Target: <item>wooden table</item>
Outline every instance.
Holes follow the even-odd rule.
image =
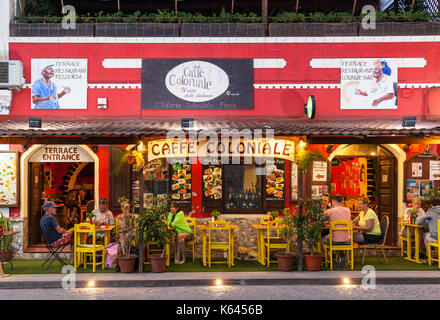
[[[2,231],[4,232],[0,233],[0,247],[4,240],[5,242],[7,237],[11,237],[16,234],[20,233],[20,231]],[[0,250],[0,258],[1,262],[0,267],[0,277],[6,277],[10,276],[9,274],[5,274],[3,270],[3,264],[5,259]],[[12,261],[8,261],[11,263],[11,268],[12,266]]]
[[[420,254],[419,235],[419,231],[420,229],[424,229],[424,226],[407,223],[403,223],[403,225],[407,227],[407,257],[404,259],[421,264],[424,262],[420,260]],[[411,231],[413,228],[415,236],[415,255],[414,259],[412,258],[411,253],[412,252],[411,241],[412,238]]]
[[[197,228],[202,231],[202,254],[203,266],[205,266],[206,268],[207,262],[206,256],[207,246],[207,241],[206,236],[207,238],[208,225],[197,225]],[[233,244],[234,238],[234,230],[239,230],[239,227],[235,225],[231,224],[230,226],[232,231],[231,234],[231,241],[230,243],[232,247],[231,250],[231,263],[233,267],[234,265],[234,258],[233,260],[234,250]]]

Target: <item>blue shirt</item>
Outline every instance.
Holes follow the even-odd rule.
[[[47,214],[46,214],[41,218],[40,223],[40,227],[47,242],[50,244],[54,243],[62,237],[62,235],[57,232],[55,228],[59,225],[55,217],[51,215]]]
[[[50,88],[43,82],[41,78],[40,79],[34,82],[32,86],[32,91],[31,95],[34,96],[38,96],[41,98],[45,98],[54,94],[57,94],[57,87],[53,81],[49,79],[50,83]],[[60,107],[58,102],[58,98],[54,100],[52,99],[34,105],[34,109],[59,109]]]

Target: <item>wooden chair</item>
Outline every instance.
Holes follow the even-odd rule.
[[[362,265],[364,264],[364,260],[367,249],[375,250],[377,252],[378,249],[381,249],[385,260],[386,264],[388,264],[385,253],[383,249],[386,241],[387,233],[389,225],[389,218],[388,216],[384,216],[381,221],[380,223],[381,233],[381,237],[380,242],[374,243],[363,244],[359,244],[358,248],[361,249],[359,250],[364,249],[363,257],[362,261]]]
[[[96,245],[96,229],[95,225],[87,223],[83,223],[74,225],[74,263],[75,271],[82,263],[86,269],[88,264],[92,264],[94,273],[97,265],[102,265],[102,269],[104,269],[106,251],[104,245]],[[87,244],[86,241],[87,235],[91,233],[92,235],[92,244]],[[98,253],[101,258],[101,262],[97,262]],[[87,262],[87,257],[91,258],[91,262]]]
[[[401,237],[400,240],[401,252],[401,256],[404,257],[407,253],[408,248],[404,249],[404,244],[406,244],[408,240],[408,234],[409,230],[407,227],[407,234],[406,238],[403,234],[403,230],[404,216],[402,216],[400,220],[400,223],[402,227]],[[414,237],[411,237],[411,242],[414,242]]]
[[[354,257],[353,250],[354,252],[353,239],[353,232],[352,221],[338,220],[330,223],[329,244],[324,244],[325,258],[325,265],[330,264],[330,270],[333,270],[333,261],[332,257],[334,251],[345,251],[346,255],[346,263],[350,263],[352,271],[354,267]],[[348,231],[350,234],[350,244],[335,244],[333,241],[333,231]]]
[[[196,256],[196,229],[197,231],[196,224],[196,218],[189,217],[185,217],[185,219],[189,227],[192,229],[193,233],[193,240],[189,241],[185,241],[186,245],[189,245],[189,249],[185,245],[185,252],[192,252],[192,258],[194,263]],[[176,250],[177,248],[175,244],[174,249],[174,255],[176,258]]]
[[[432,261],[436,261],[438,264],[440,270],[440,238],[439,236],[437,242],[428,242],[428,250],[427,248],[428,254],[428,259],[429,265],[432,265]],[[431,248],[437,248],[437,257],[436,259],[432,257]],[[438,220],[438,227],[439,229],[440,227],[440,220]]]
[[[226,263],[230,268],[233,263],[232,249],[233,245],[232,240],[232,233],[231,229],[230,222],[225,221],[221,220],[218,220],[213,222],[209,222],[208,229],[208,265],[210,269],[211,264],[218,263]],[[222,261],[212,261],[211,254],[212,250],[227,250],[227,258],[226,262]],[[228,241],[223,241],[221,242],[217,241],[213,241],[213,235],[212,237],[213,232],[217,232],[222,231],[227,233],[227,237]]]
[[[91,213],[95,208],[95,201],[93,200],[91,200],[87,202],[86,207],[86,214],[89,213]]]
[[[270,260],[270,253],[272,249],[277,250],[275,251],[280,251],[280,249],[289,250],[289,243],[278,237],[273,237],[267,236],[265,239],[265,250],[266,254],[264,258],[265,262],[268,268],[271,262],[277,262],[277,260]],[[267,229],[266,234],[269,235],[274,232],[278,232],[285,227],[284,226],[281,219],[277,218],[267,223]]]

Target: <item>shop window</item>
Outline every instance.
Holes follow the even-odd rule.
[[[226,213],[260,213],[263,211],[262,200],[261,175],[257,175],[256,169],[257,169],[255,164],[245,164],[241,165],[224,165],[225,177],[225,190],[224,188],[225,197],[224,204]]]
[[[151,203],[153,196],[166,196],[169,192],[169,169],[168,162],[164,159],[159,159],[148,162],[145,167],[143,171],[145,184],[144,197],[144,207],[148,206]]]

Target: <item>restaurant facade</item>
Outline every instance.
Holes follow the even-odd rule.
[[[34,257],[45,251],[39,230],[42,200],[47,198],[65,206],[63,215],[79,217],[82,213],[69,211],[68,196],[82,189],[88,200],[108,198],[110,208],[116,215],[120,211],[118,198],[123,196],[138,201],[140,211],[155,196],[167,194],[190,215],[206,222],[213,210],[220,211],[224,219],[233,221],[240,226],[235,246],[256,247],[256,236],[250,225],[271,211],[295,207],[299,198],[305,196],[318,198],[327,193],[342,193],[346,205],[356,214],[358,196],[368,196],[380,219],[385,215],[390,216],[389,246],[397,248],[400,229],[399,220],[414,194],[424,199],[428,188],[440,186],[440,123],[440,63],[438,59],[440,36],[384,37],[236,38],[202,38],[9,37],[9,60],[22,61],[25,84],[20,91],[13,91],[11,104],[0,117],[0,138],[3,148],[0,187],[2,211],[14,220],[14,228],[22,232],[13,240],[17,256]],[[314,162],[306,173],[297,170],[296,157],[299,150],[317,150],[326,159]],[[45,95],[40,83],[50,68],[53,72],[49,77],[55,85],[57,95],[40,104],[31,97]],[[416,117],[415,125],[408,127],[403,125],[404,117]]]

